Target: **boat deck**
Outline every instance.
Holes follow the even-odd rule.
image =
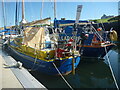
[[[22,67],[21,69],[13,67],[9,67],[9,68],[4,65],[5,64],[12,65],[16,63],[17,63],[13,58],[3,51],[2,52],[1,45],[0,43],[0,89],[5,88],[42,88],[46,89],[46,87],[36,80],[26,69]]]

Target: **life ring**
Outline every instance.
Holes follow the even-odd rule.
[[[110,33],[110,37],[111,41],[117,41],[118,36],[116,31],[114,30],[113,29]]]

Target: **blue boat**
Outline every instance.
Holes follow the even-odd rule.
[[[6,50],[10,53],[10,55],[14,57],[17,61],[18,60],[23,63],[23,66],[29,69],[37,71],[50,75],[61,75],[59,74],[67,75],[71,72],[72,72],[74,66],[74,69],[77,68],[78,65],[80,61],[80,57],[79,54],[73,56],[70,52],[69,50],[64,50],[60,45],[60,43],[57,44],[59,44],[57,48],[53,47],[55,46],[51,44],[54,42],[44,40],[45,36],[43,38],[44,32],[43,34],[43,29],[38,28],[34,27],[26,27],[28,28],[25,30],[28,34],[26,36],[22,37],[13,38],[15,39],[9,43]],[[43,44],[41,44],[37,46],[37,42],[38,43],[42,42],[41,43]],[[35,47],[33,46],[32,48],[32,44],[35,43]],[[40,42],[38,42],[38,38],[40,40]],[[31,34],[31,33],[35,33],[36,34]],[[47,36],[47,40],[49,39]],[[64,45],[62,42],[62,46]],[[44,42],[46,42],[46,43],[42,43]],[[74,59],[74,64],[73,62]],[[29,29],[31,28],[31,30]],[[28,29],[28,33],[27,31]],[[37,33],[36,31],[37,29]],[[38,35],[39,37],[37,37]],[[61,42],[60,40],[59,42]],[[40,37],[40,39],[39,38]]]
[[[87,21],[79,21],[77,29],[78,30],[77,32],[77,36],[76,34],[78,41],[77,39],[76,45],[77,43],[77,50],[79,50],[81,54],[82,57],[95,58],[103,58],[109,51],[110,50],[115,46],[115,44],[110,42],[110,38],[109,40],[108,36],[110,33],[110,31],[106,31],[108,32],[102,30],[102,28],[98,28],[96,31],[95,29],[92,25],[92,24]],[[72,36],[72,32],[74,28],[74,26],[75,20],[56,20],[55,18],[54,22],[54,26],[57,27],[59,27],[60,29],[60,27],[64,29],[63,32],[65,32],[67,36]],[[65,37],[65,34],[62,34],[61,36],[62,38]],[[116,37],[116,33],[114,36]],[[79,41],[82,40],[82,42]],[[112,32],[114,32],[113,30]]]
[[[81,53],[82,57],[97,58],[102,58],[115,46],[117,46],[115,44],[110,42],[111,41],[99,41],[101,40],[97,37],[94,36],[97,34],[89,34],[89,36],[85,41],[84,39],[84,44],[83,45],[79,45],[79,46],[81,49]]]

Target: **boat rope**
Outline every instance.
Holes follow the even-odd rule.
[[[34,52],[35,58],[34,63],[31,69],[31,71],[34,70],[34,67],[37,60],[37,55],[36,50],[35,48],[35,54]],[[36,44],[35,43],[35,47],[36,49]]]
[[[64,77],[61,73],[57,67],[54,63],[53,61],[53,64],[55,68],[59,74],[65,82],[67,84],[71,90],[74,90],[72,87]]]
[[[31,71],[35,70],[34,69],[35,64],[37,60],[37,55],[36,55],[33,66],[32,65]]]
[[[110,68],[110,70],[112,74],[113,79],[117,88],[117,90],[119,90],[119,89],[116,78],[115,77],[114,72],[113,72],[111,64],[107,54],[107,50],[105,46],[106,57],[107,57],[108,64]]]

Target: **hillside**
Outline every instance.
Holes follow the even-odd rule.
[[[111,22],[115,22],[120,21],[120,15],[118,16],[116,16],[111,18],[103,19],[99,19],[91,20],[89,21],[94,21],[96,23],[105,23],[109,22],[107,23]]]

